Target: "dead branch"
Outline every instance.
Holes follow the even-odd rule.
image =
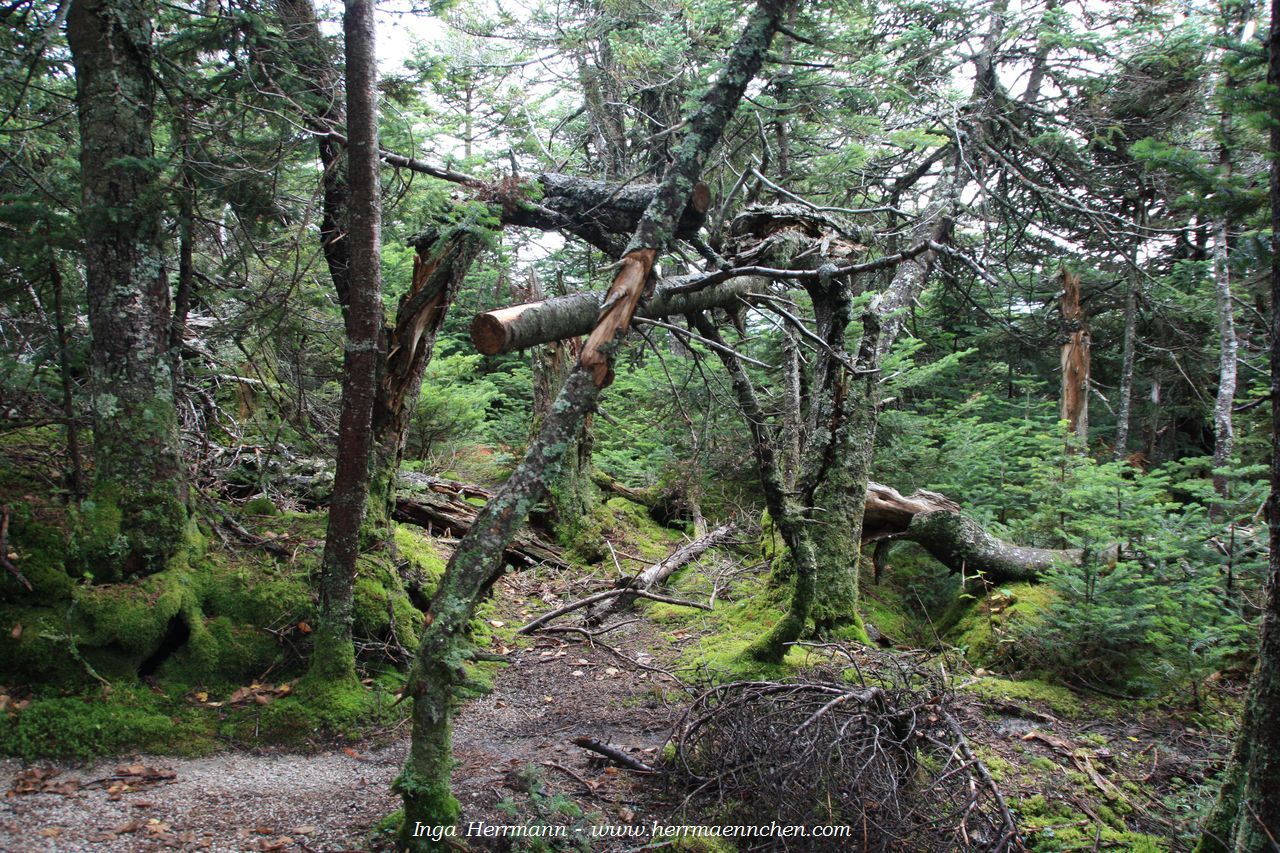
[[[656,772],[654,768],[616,748],[595,739],[585,736],[580,736],[573,739],[573,743],[583,748],[597,753],[620,765],[639,772],[651,773]]]

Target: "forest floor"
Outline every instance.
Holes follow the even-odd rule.
[[[205,849],[219,851],[270,850],[368,850],[374,825],[400,805],[390,788],[408,749],[408,722],[367,742],[348,743],[315,753],[293,754],[266,749],[186,759],[137,754],[88,763],[0,760],[0,789],[9,792],[0,804],[0,849],[34,851]],[[659,667],[674,654],[651,624],[641,620],[621,628],[608,642],[630,663],[603,649],[544,635],[511,652],[512,664],[499,670],[491,693],[469,701],[459,712],[455,729],[454,791],[463,807],[462,827],[475,820],[494,825],[566,819],[555,811],[554,792],[563,792],[585,809],[587,822],[642,822],[671,811],[666,793],[641,774],[619,768],[572,743],[574,737],[587,736],[624,750],[653,765],[678,713],[678,686],[671,676],[639,666]],[[499,621],[528,618],[529,584],[547,584],[528,575],[503,582],[492,618]]]
[[[654,528],[637,506],[611,501],[603,518],[613,553],[578,573],[535,571],[507,576],[482,616],[490,624],[489,650],[507,655],[512,663],[493,669],[493,691],[466,702],[456,717],[454,790],[462,806],[461,837],[470,825],[553,824],[588,829],[582,850],[627,850],[642,847],[642,839],[591,839],[588,827],[700,822],[697,810],[682,811],[685,794],[664,775],[624,769],[573,743],[582,736],[608,744],[647,764],[656,765],[674,725],[711,670],[722,679],[745,675],[725,668],[777,615],[776,603],[761,597],[767,571],[745,547],[715,552],[672,578],[673,595],[696,600],[717,597],[713,613],[649,602],[592,645],[573,634],[514,635],[514,628],[556,606],[608,587],[621,574],[651,563],[680,543],[679,533]],[[375,826],[400,805],[390,788],[408,748],[408,723],[402,719],[359,740],[317,744],[305,754],[236,741],[237,749],[191,758],[142,754],[84,763],[0,759],[0,849],[29,851],[206,849],[224,851],[283,850],[362,850],[376,847]],[[1186,850],[1228,750],[1239,687],[1217,682],[1198,711],[1182,698],[1121,702],[1036,681],[1001,677],[948,654],[949,708],[1015,814],[1029,850]],[[867,584],[864,599],[881,618],[899,618],[893,637],[908,647],[903,613],[890,612],[891,590]],[[821,655],[796,650],[771,678],[794,678]],[[490,839],[472,836],[474,849],[508,849]],[[868,648],[866,661],[887,653]],[[1006,594],[997,608],[1011,608]]]

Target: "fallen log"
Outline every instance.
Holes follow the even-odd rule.
[[[500,354],[558,340],[581,336],[593,331],[605,298],[605,291],[590,291],[506,307],[476,315],[471,324],[471,339],[477,350],[486,355]],[[749,275],[733,278],[717,286],[694,292],[678,293],[678,289],[697,275],[664,279],[650,299],[635,311],[635,317],[651,319],[731,306],[749,294],[763,291],[770,284],[766,278]]]
[[[662,583],[678,569],[691,562],[729,537],[737,529],[733,523],[727,523],[701,537],[686,544],[629,581],[621,594],[611,602],[595,619],[599,621],[630,606],[641,593],[649,592]]]
[[[397,493],[393,516],[395,520],[424,528],[433,534],[442,534],[459,539],[468,532],[473,524],[480,508],[466,499],[477,498],[487,501],[493,497],[490,491],[481,487],[413,473],[402,473],[399,482],[410,487]],[[539,536],[529,527],[520,531],[504,551],[505,561],[522,568],[544,564],[559,569],[569,568],[560,548]]]
[[[984,578],[994,583],[1035,580],[1046,570],[1056,565],[1078,565],[1085,557],[1080,549],[1047,549],[1021,546],[1007,542],[991,534],[976,521],[962,512],[958,504],[938,493],[922,490],[905,497],[889,486],[871,482],[868,487],[862,542],[909,541],[917,543],[952,572],[975,576],[981,571]],[[1118,545],[1112,545],[1097,554],[1096,559],[1105,564],[1113,564],[1118,557]]]

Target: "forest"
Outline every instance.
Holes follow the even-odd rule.
[[[1003,851],[1280,851],[1280,53],[1280,8],[1253,0],[755,0],[176,0],[0,0],[0,745],[0,848],[16,850]]]

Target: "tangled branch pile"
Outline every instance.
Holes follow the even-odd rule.
[[[690,792],[687,802],[714,805],[745,824],[848,825],[857,850],[950,849],[998,851],[1022,849],[1014,819],[989,773],[973,753],[949,708],[951,697],[941,677],[892,655],[858,652],[862,662],[842,650],[851,663],[845,670],[815,671],[797,683],[746,681],[713,686],[701,694],[687,711],[675,733],[677,777]],[[788,839],[782,848],[775,837],[752,849],[830,849],[831,838]]]

